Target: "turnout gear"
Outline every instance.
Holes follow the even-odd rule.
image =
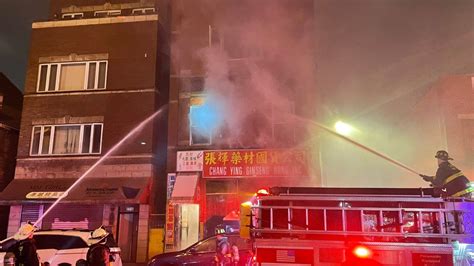
[[[446,154],[441,154],[440,157],[449,158],[440,163],[437,171],[435,176],[419,175],[426,181],[431,182],[432,186],[436,188],[440,188],[446,190],[446,195],[449,197],[463,197],[470,198],[472,194],[470,193],[474,191],[474,187],[471,187],[470,182],[466,176],[457,168],[453,165],[446,161],[450,159],[446,152]]]
[[[18,266],[38,266],[40,265],[36,247],[35,240],[32,238],[28,238],[23,240],[22,240],[18,243],[15,246],[13,250],[16,260],[15,265]]]

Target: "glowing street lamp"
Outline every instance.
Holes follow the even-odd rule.
[[[335,125],[335,129],[338,134],[346,136],[350,135],[350,133],[355,129],[350,125],[341,121],[338,121]]]

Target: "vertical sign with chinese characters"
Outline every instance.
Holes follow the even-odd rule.
[[[300,150],[223,150],[219,151],[204,151],[203,170],[203,178],[233,177],[237,178],[242,177],[305,177],[309,176],[309,172],[307,152]]]
[[[165,240],[165,244],[168,245],[174,245],[174,224],[175,226],[174,217],[174,204],[170,203],[168,203],[166,217],[166,223]]]
[[[178,151],[177,154],[177,172],[199,172],[203,170],[203,151]]]

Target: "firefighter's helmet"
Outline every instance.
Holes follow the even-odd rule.
[[[37,228],[32,224],[30,222],[26,222],[28,223],[22,225],[19,229],[17,233],[15,234],[13,238],[16,240],[22,240],[26,239],[32,235]]]
[[[217,235],[221,235],[226,233],[226,232],[225,228],[221,225],[218,225],[215,229],[215,234]]]
[[[96,229],[92,232],[91,231],[91,235],[90,239],[102,240],[103,239],[109,235],[109,234],[102,226]]]
[[[436,158],[447,161],[448,160],[452,160],[454,159],[450,158],[448,152],[447,152],[443,150],[438,150],[435,156],[435,158]]]

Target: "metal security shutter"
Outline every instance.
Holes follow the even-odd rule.
[[[21,220],[21,224],[23,224],[29,222],[36,222],[38,219],[43,213],[43,205],[38,205],[34,204],[36,205],[23,205],[22,207]],[[41,228],[41,223],[39,223],[37,227]]]
[[[95,229],[102,225],[103,219],[103,205],[92,205],[70,204],[59,204],[43,219],[43,229]]]

